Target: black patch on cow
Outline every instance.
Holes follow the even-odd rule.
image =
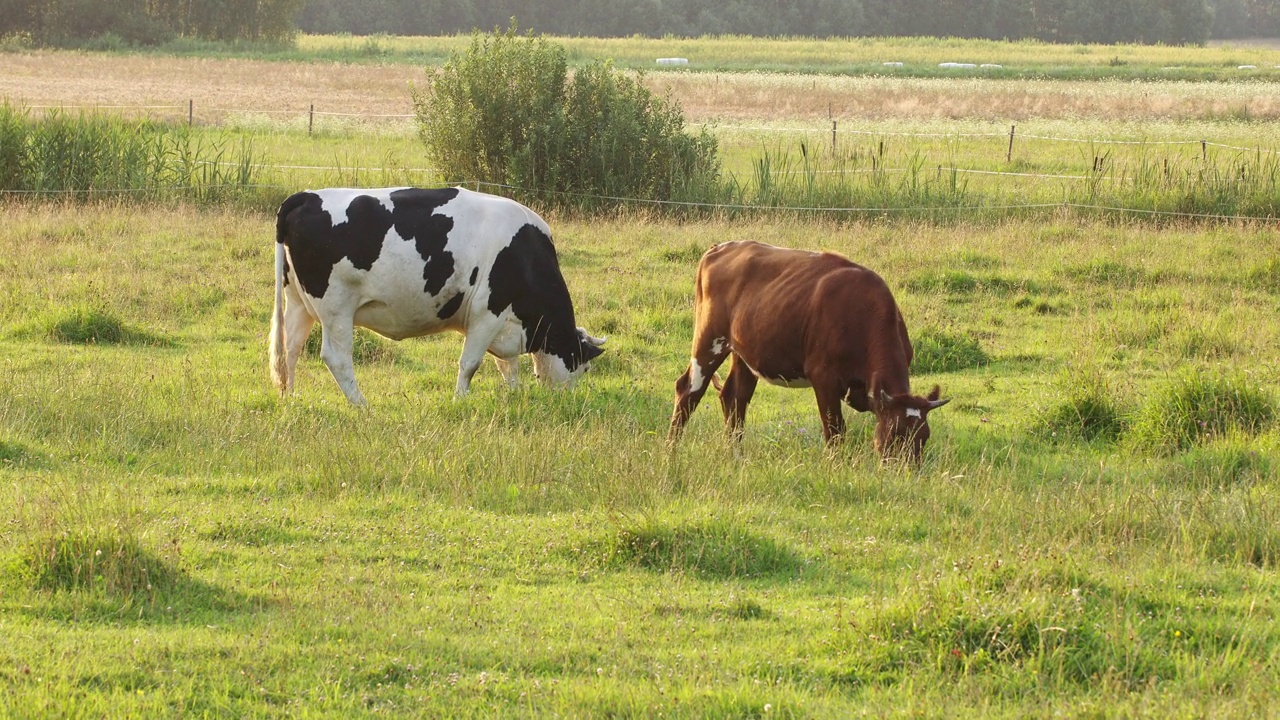
[[[459,191],[455,188],[445,189],[410,189],[394,191],[390,195],[393,205],[393,222],[398,236],[414,241],[417,251],[425,263],[423,273],[424,291],[433,296],[438,294],[455,272],[454,254],[445,250],[449,233],[454,227],[454,220],[447,216],[434,214],[436,209],[454,199]]]
[[[347,207],[347,220],[334,227],[330,213],[323,210],[319,194],[303,192],[290,197],[282,204],[277,221],[278,240],[286,245],[293,263],[293,268],[303,289],[313,297],[322,298],[327,291],[333,267],[346,257],[356,269],[368,270],[379,257],[386,234],[392,225],[392,213],[376,198],[366,195],[356,196]]]
[[[510,308],[521,323],[526,335],[526,351],[544,351],[560,357],[568,370],[573,371],[583,362],[599,354],[599,349],[582,343],[576,328],[572,304],[551,239],[535,225],[526,224],[517,231],[510,243],[497,254],[488,277],[490,292],[488,308],[495,316]]]
[[[475,267],[470,275],[469,284],[473,286],[476,284],[478,277],[479,267]]]
[[[458,292],[446,303],[439,309],[437,316],[442,320],[452,317],[458,310],[461,306],[464,299],[464,293]]]

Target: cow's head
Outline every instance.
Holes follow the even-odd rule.
[[[590,361],[603,353],[602,346],[608,338],[597,338],[589,335],[582,327],[576,329],[576,340],[573,347],[563,354],[549,351],[536,351],[532,353],[535,376],[544,384],[571,387],[581,375],[589,371]]]
[[[884,459],[902,457],[917,465],[922,457],[924,447],[930,435],[927,413],[946,404],[950,399],[940,399],[940,388],[936,384],[926,398],[906,393],[893,396],[881,389],[878,398],[873,398],[873,408],[877,418],[874,445]]]

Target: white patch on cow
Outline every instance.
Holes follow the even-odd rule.
[[[538,351],[531,353],[533,361],[535,376],[542,382],[557,386],[572,387],[580,376],[589,368],[587,363],[580,364],[577,369],[571,372],[560,357],[553,354]]]
[[[335,188],[326,190],[317,193],[321,200],[321,209],[330,214],[332,226],[336,226],[348,221],[347,211],[352,201],[358,196],[369,196],[375,198],[390,211],[391,207],[389,193],[406,188],[391,188],[379,189],[375,191],[359,189],[341,188]]]
[[[699,392],[704,386],[705,382],[700,365],[698,363],[696,358],[692,358],[690,366],[690,383],[689,392]]]
[[[793,379],[783,378],[774,378],[763,376],[758,377],[771,385],[788,388],[811,388],[812,384],[807,378],[797,378]]]
[[[922,416],[921,411],[916,408],[908,408],[904,411],[907,417],[921,418]]]
[[[726,348],[727,338],[721,337],[714,340],[711,347],[711,351],[713,355],[718,356],[725,354]]]
[[[745,366],[758,378],[771,385],[789,388],[811,388],[812,384],[808,379],[803,377],[797,378],[791,378],[771,377],[764,375],[749,365]]]

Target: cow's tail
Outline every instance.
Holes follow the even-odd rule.
[[[275,295],[271,326],[269,346],[269,361],[272,380],[282,395],[288,390],[288,382],[285,346],[284,301],[283,296],[285,266],[284,245],[277,241],[275,252]]]

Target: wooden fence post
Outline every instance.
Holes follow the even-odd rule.
[[[189,127],[193,125],[193,114],[194,103],[193,99],[189,99],[189,103],[188,122]]]
[[[312,133],[314,120],[314,102],[310,105],[309,114],[308,133],[309,137]]]
[[[1006,162],[1011,162],[1011,157],[1014,140],[1016,125],[1011,125],[1008,148],[1006,156]]]
[[[837,143],[837,122],[834,118],[832,121],[832,148],[833,156],[836,151]]]

